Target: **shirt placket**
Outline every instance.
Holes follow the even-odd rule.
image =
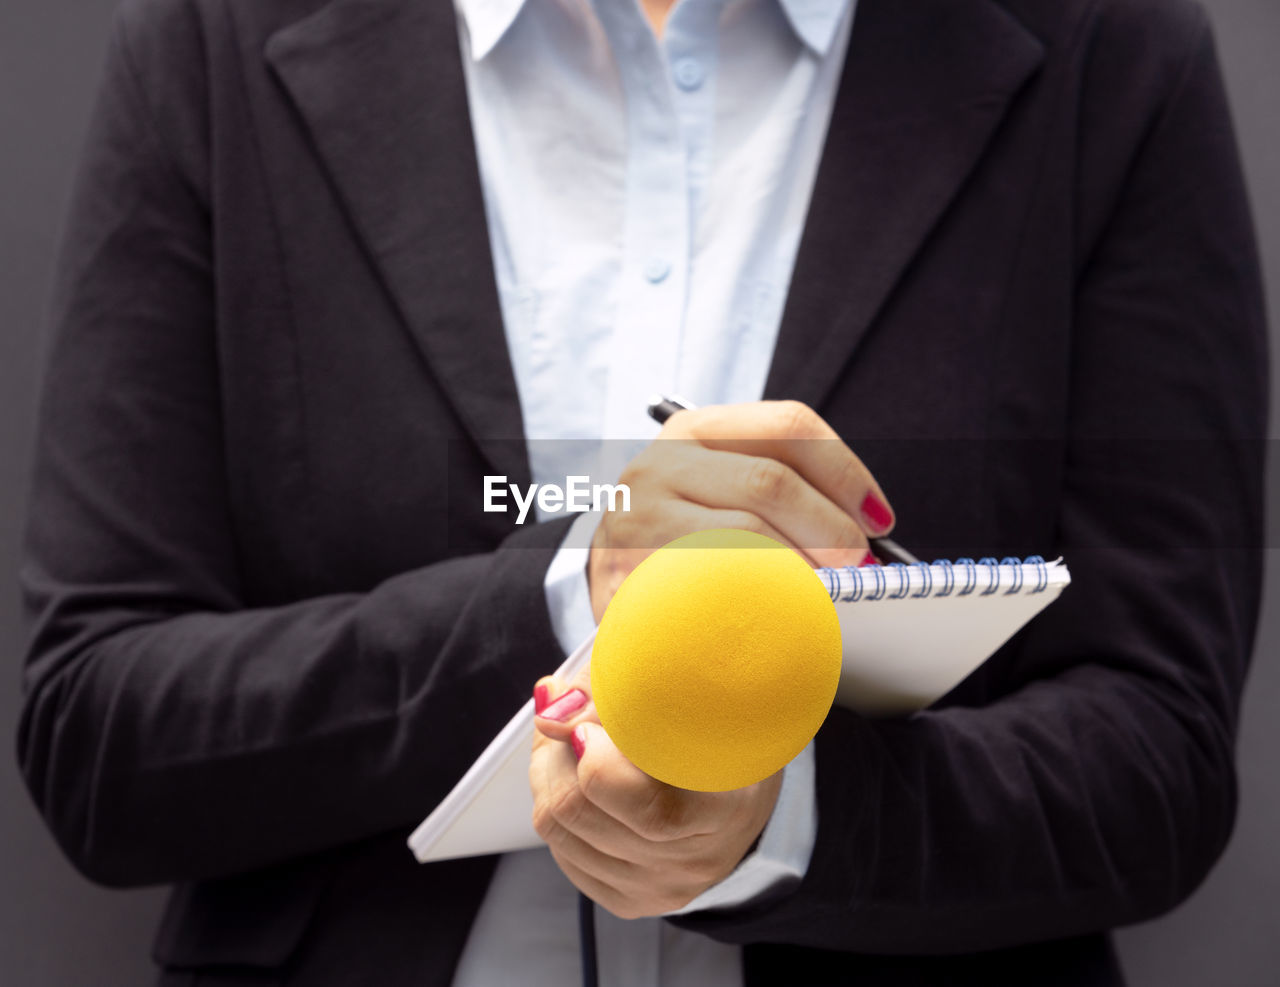
[[[664,32],[662,48],[668,67],[674,106],[681,133],[685,156],[689,216],[691,233],[704,203],[712,166],[715,107],[715,84],[717,56],[717,24],[721,7],[721,0],[683,0],[674,10]]]
[[[716,72],[718,53],[718,21],[723,0],[682,0],[669,17],[662,41],[662,48],[667,64],[675,109],[685,153],[686,191],[689,220],[688,253],[688,280],[683,313],[685,324],[676,356],[674,391],[700,403],[708,399],[717,400],[719,395],[689,393],[686,385],[705,373],[705,368],[690,365],[705,348],[691,345],[695,336],[721,333],[723,326],[688,325],[696,292],[705,287],[699,284],[697,262],[700,218],[706,211],[713,163],[716,110]],[[720,360],[729,359],[729,355],[720,353]]]
[[[688,287],[691,226],[688,161],[665,56],[635,4],[597,0],[597,11],[615,53],[627,111],[626,201],[620,284],[618,288],[603,436],[610,438],[630,438],[652,433],[645,410],[650,393],[674,388]]]

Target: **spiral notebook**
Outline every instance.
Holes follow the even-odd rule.
[[[925,707],[950,691],[1060,594],[1071,580],[1066,564],[1032,557],[951,561],[816,570],[835,603],[842,630],[843,666],[835,703],[870,716],[902,715]],[[532,804],[527,772],[533,733],[533,699],[521,707],[453,789],[409,838],[409,846],[420,862],[528,849],[542,844],[531,824]],[[556,672],[562,680],[572,679],[590,658],[594,636],[583,642]]]

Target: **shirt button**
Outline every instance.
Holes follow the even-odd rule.
[[[685,58],[677,62],[674,67],[674,77],[678,86],[687,91],[697,90],[704,80],[704,72],[701,63],[691,58]]]
[[[643,273],[645,278],[650,282],[656,284],[664,280],[668,275],[670,271],[670,264],[666,261],[660,258],[652,258],[645,265]]]

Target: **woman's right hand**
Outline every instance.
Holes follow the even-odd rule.
[[[618,480],[631,488],[631,511],[605,513],[593,537],[588,568],[592,607],[597,623],[623,579],[652,551],[680,535],[713,528],[745,529],[765,534],[795,549],[815,566],[859,566],[869,558],[867,536],[880,537],[893,529],[894,517],[887,500],[867,468],[822,418],[802,402],[768,401],[685,410],[672,415],[655,441],[629,463]]]

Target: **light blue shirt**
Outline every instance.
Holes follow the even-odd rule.
[[[699,404],[754,401],[762,395],[852,24],[855,0],[678,0],[658,42],[635,0],[455,0],[495,271],[535,482],[563,484],[567,475],[586,472],[607,480],[658,431],[644,410],[655,390],[680,394]],[[503,856],[474,925],[454,980],[455,987],[490,987],[500,984],[558,987],[579,981],[575,891],[544,849]],[[597,908],[601,983],[613,987],[741,987],[741,951],[652,918],[624,922]],[[812,746],[787,767],[777,806],[756,850],[725,880],[680,911],[737,906],[799,880],[807,867],[816,833]],[[546,591],[554,629],[567,654],[594,629],[585,575],[586,548],[597,519],[583,514],[547,572]],[[582,448],[603,439],[607,455],[584,469]]]

